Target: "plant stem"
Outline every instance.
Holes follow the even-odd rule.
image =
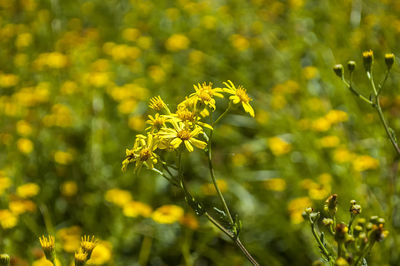
[[[235,244],[239,247],[242,252],[251,263],[255,266],[259,266],[258,262],[254,259],[241,242],[238,236],[237,238],[233,233],[228,230],[223,226],[207,212],[205,212],[206,217],[218,228],[234,241]]]
[[[218,123],[229,111],[231,107],[231,102],[229,102],[229,104],[225,111],[212,123],[212,127],[214,127],[214,125]]]
[[[315,227],[314,221],[313,223],[310,218],[310,222],[312,233],[318,244],[323,254],[330,263],[331,263],[332,258],[330,254],[326,248],[321,241],[319,237],[316,232]]]
[[[143,265],[143,266],[147,265],[148,259],[150,254],[152,242],[152,238],[151,238],[148,236],[144,236],[139,254],[139,265]]]

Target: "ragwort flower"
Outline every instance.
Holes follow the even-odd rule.
[[[250,104],[250,100],[251,102],[252,100],[248,95],[246,91],[242,86],[238,86],[238,88],[237,89],[233,83],[229,79],[227,84],[227,82],[223,82],[223,84],[228,88],[224,88],[223,91],[233,95],[228,98],[235,104],[242,103],[242,105],[245,111],[246,112],[250,114],[250,116],[255,117],[254,110]]]
[[[152,134],[148,134],[147,137],[141,135],[137,135],[134,146],[131,150],[126,149],[126,157],[122,164],[122,169],[124,172],[129,164],[135,162],[135,171],[139,172],[144,163],[149,169],[154,168],[154,164],[157,163],[157,155],[153,151],[157,149],[158,140],[157,142]]]
[[[179,122],[175,128],[163,128],[159,133],[161,138],[165,140],[170,141],[169,144],[173,149],[177,149],[180,145],[183,142],[189,152],[193,152],[194,149],[192,145],[200,149],[204,149],[207,145],[207,143],[199,140],[195,138],[198,134],[202,133],[201,127],[196,126],[192,131],[185,123]]]
[[[213,109],[214,111],[216,108],[215,101],[214,97],[224,98],[222,93],[220,93],[224,91],[220,88],[212,88],[212,83],[209,83],[208,86],[205,82],[202,84],[194,85],[195,92],[189,95],[191,96],[186,100],[191,101],[193,101],[195,106],[198,102],[202,103],[206,106]]]

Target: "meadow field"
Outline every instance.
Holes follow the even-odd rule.
[[[398,181],[400,152],[396,138],[400,136],[400,45],[400,0],[251,0],[247,1],[233,0],[0,0],[0,255],[0,265],[54,265],[179,265],[277,265],[400,265],[400,185]]]

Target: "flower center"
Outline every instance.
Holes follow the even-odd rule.
[[[146,161],[150,158],[152,154],[150,150],[147,148],[145,148],[141,150],[139,156],[141,161]]]
[[[236,91],[236,95],[239,97],[242,102],[248,103],[251,99],[247,94],[245,89],[241,87],[239,87]]]
[[[177,113],[178,118],[182,120],[183,121],[194,121],[194,113],[188,110],[179,110]]]
[[[199,94],[199,98],[203,101],[206,102],[211,100],[211,96],[209,92],[207,91],[209,90],[203,90],[205,89],[201,90]]]
[[[190,131],[189,131],[185,129],[182,130],[177,133],[177,137],[181,139],[182,140],[189,140],[190,138]]]
[[[160,129],[163,125],[165,123],[165,119],[163,117],[160,117],[156,118],[153,122],[154,127],[158,129]]]

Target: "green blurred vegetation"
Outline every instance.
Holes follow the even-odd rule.
[[[149,110],[147,103],[150,97],[160,95],[173,107],[193,91],[192,85],[208,80],[218,87],[227,79],[244,86],[251,97],[256,116],[253,120],[238,109],[223,119],[214,136],[214,166],[234,215],[239,214],[243,222],[242,241],[262,265],[309,265],[320,257],[308,225],[302,221],[301,212],[310,205],[319,210],[331,192],[339,195],[339,206],[346,210],[352,198],[363,206],[363,216],[379,215],[387,220],[388,239],[373,248],[369,261],[371,265],[400,265],[400,257],[397,246],[400,227],[398,171],[395,153],[374,110],[357,99],[343,86],[331,69],[334,64],[355,60],[358,64],[353,80],[365,95],[370,95],[368,82],[362,67],[361,52],[368,49],[374,50],[376,80],[383,78],[385,67],[383,56],[387,51],[399,56],[400,6],[399,1],[345,0],[332,1],[304,0],[201,1],[77,0],[0,0],[0,253],[11,254],[14,265],[42,265],[38,237],[48,233],[56,235],[56,247],[66,255],[59,259],[67,265],[83,234],[92,234],[101,240],[91,264],[100,265],[136,265],[147,261],[149,265],[248,265],[247,261],[226,238],[203,217],[196,217],[178,192],[159,176],[144,170],[138,175],[120,171],[126,148],[133,146],[134,136],[144,130]],[[219,204],[209,179],[205,160],[196,152],[187,157],[184,166],[192,191],[211,206]],[[396,133],[400,131],[400,97],[397,86],[400,76],[397,59],[381,100],[386,117]],[[153,209],[175,204],[184,210],[184,216],[171,225],[155,222]],[[224,105],[215,112],[224,111]]]

